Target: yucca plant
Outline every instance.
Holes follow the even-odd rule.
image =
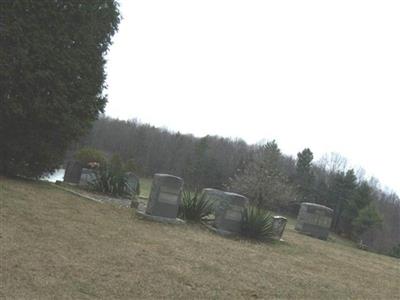
[[[201,197],[197,191],[195,193],[191,193],[187,191],[184,191],[182,201],[179,210],[179,216],[184,219],[187,220],[199,222],[205,217],[212,213],[212,203],[204,197]]]
[[[92,189],[102,193],[109,194],[116,196],[123,196],[127,194],[127,177],[124,173],[111,170],[111,169],[106,167],[101,169],[97,170],[96,175],[96,179],[91,185]]]
[[[250,206],[245,208],[242,214],[242,224],[241,231],[242,235],[248,238],[259,240],[267,240],[271,238],[273,234],[273,216],[268,212],[262,209],[258,208],[254,206]]]

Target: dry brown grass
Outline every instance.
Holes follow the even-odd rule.
[[[72,298],[76,299],[99,298],[109,299],[122,298],[187,298],[288,298],[319,299],[334,298],[383,299],[399,298],[400,292],[400,277],[399,260],[362,251],[337,243],[321,241],[297,234],[290,225],[284,236],[286,242],[275,244],[260,244],[223,238],[194,225],[177,226],[160,224],[139,220],[127,209],[123,209],[82,199],[57,189],[48,184],[19,181],[0,178],[1,229],[0,234],[1,252],[0,297],[13,298]]]

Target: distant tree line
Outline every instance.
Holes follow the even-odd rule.
[[[103,117],[94,123],[93,128],[87,136],[70,151],[71,154],[81,147],[88,146],[99,149],[110,155],[118,153],[124,161],[130,160],[135,166],[137,173],[142,176],[151,176],[155,173],[170,173],[184,178],[186,185],[195,188],[208,187],[221,188],[251,154],[255,147],[249,146],[242,140],[233,140],[212,136],[197,138],[192,135],[185,135],[178,132],[173,133],[165,129],[160,129],[147,124],[140,124],[134,120],[128,121],[122,121]]]
[[[247,195],[256,206],[274,211],[297,214],[301,202],[313,202],[331,207],[334,211],[332,231],[356,240],[361,240],[373,248],[383,251],[389,251],[395,244],[400,242],[400,201],[398,195],[383,192],[374,180],[364,180],[362,171],[347,168],[345,158],[337,154],[327,155],[319,161],[315,163],[312,151],[307,148],[299,152],[296,159],[283,154],[274,140],[262,145],[248,145],[242,140],[235,140],[214,136],[206,136],[201,138],[162,129],[146,124],[142,124],[134,120],[124,121],[103,117],[95,122],[89,134],[71,149],[70,156],[76,150],[86,146],[97,148],[109,155],[118,154],[122,160],[131,164],[140,176],[149,176],[161,172],[170,173],[184,178],[186,187],[197,188],[209,187],[226,189]]]

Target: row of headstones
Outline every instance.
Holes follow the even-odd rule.
[[[166,174],[155,174],[146,211],[147,214],[167,218],[176,218],[177,216],[182,194],[183,186],[183,182],[182,178]],[[202,190],[202,196],[213,202],[215,218],[214,226],[221,232],[231,232],[236,233],[240,231],[242,212],[249,203],[248,198],[238,194],[221,191],[216,189],[207,188]],[[302,203],[297,219],[295,229],[300,232],[322,239],[327,239],[329,234],[333,213],[331,208],[313,203]],[[64,177],[65,182],[77,184],[84,186],[94,182],[96,178],[96,174],[93,169],[83,168],[79,162],[71,161],[67,165]],[[279,239],[281,238],[287,222],[286,218],[279,216],[274,216],[273,227],[275,237]],[[139,185],[139,179],[134,173],[127,172],[128,191],[131,193],[136,193]]]
[[[201,196],[212,202],[215,216],[215,221],[214,225],[219,232],[224,233],[238,233],[241,228],[241,219],[243,210],[249,205],[249,199],[242,195],[209,188],[205,188],[202,192]],[[177,218],[183,187],[183,182],[182,178],[166,174],[155,174],[146,211],[147,214],[167,218]],[[300,232],[322,239],[327,239],[329,234],[333,213],[332,209],[322,205],[303,202],[301,206],[297,219],[295,229]],[[279,216],[274,216],[273,225],[274,238],[281,239],[287,222],[286,218]]]
[[[248,204],[248,199],[241,195],[208,188],[203,190],[202,197],[205,197],[209,200],[215,202],[214,209],[216,218],[215,223],[216,227],[226,231],[237,232],[240,230],[240,223],[243,210]],[[320,239],[326,240],[329,235],[333,214],[333,210],[328,207],[314,203],[302,202],[297,218],[295,229],[300,232]],[[281,239],[287,222],[287,219],[281,216],[273,216],[273,234],[276,239]]]
[[[212,202],[215,219],[214,226],[218,232],[224,234],[235,233],[239,233],[241,229],[242,214],[244,210],[249,204],[249,199],[242,195],[209,188],[202,190],[201,196]],[[182,178],[166,174],[155,174],[153,180],[149,198],[145,213],[152,216],[175,219],[177,217],[183,189],[183,182]],[[284,230],[287,222],[286,218],[279,216],[274,216],[273,225],[274,238],[281,239]]]

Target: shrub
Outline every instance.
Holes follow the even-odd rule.
[[[113,154],[109,161],[109,168],[114,172],[118,173],[123,171],[124,165],[121,158],[119,154]]]
[[[182,201],[179,209],[179,213],[180,217],[186,220],[196,221],[200,221],[212,212],[212,203],[204,197],[201,197],[197,191],[193,194],[184,190]]]
[[[75,153],[74,158],[80,162],[85,166],[86,166],[91,162],[95,162],[99,163],[102,168],[106,165],[106,158],[104,153],[94,148],[88,147],[84,147],[79,150]]]
[[[242,214],[242,226],[241,231],[242,235],[248,238],[259,240],[267,240],[271,238],[273,234],[273,216],[265,210],[253,206],[245,208]]]
[[[121,196],[128,195],[127,188],[127,176],[122,172],[116,172],[106,166],[96,170],[96,177],[95,181],[90,186],[96,191],[107,194],[110,194],[114,196]]]
[[[130,172],[135,172],[137,168],[136,169],[136,164],[133,158],[127,160],[124,167],[125,171]]]
[[[400,243],[398,244],[392,248],[392,249],[389,255],[396,258],[400,258]]]

